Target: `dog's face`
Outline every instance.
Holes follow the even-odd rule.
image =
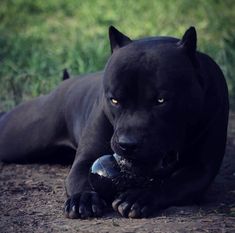
[[[136,41],[132,41],[112,27],[110,33],[111,46],[113,53],[109,61],[106,66],[104,78],[104,84],[105,112],[113,126],[114,130],[111,142],[112,149],[118,154],[130,160],[137,161],[141,163],[159,163],[165,155],[170,152],[177,152],[181,150],[184,144],[188,126],[198,119],[197,113],[199,112],[202,102],[202,87],[199,83],[196,68],[196,35],[193,29],[188,30],[181,41],[173,38],[154,38]]]

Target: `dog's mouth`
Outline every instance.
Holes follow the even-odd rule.
[[[129,157],[127,158],[123,156],[121,156],[115,153],[114,156],[118,163],[121,169],[125,172],[136,174],[143,174],[148,176],[152,176],[160,178],[160,179],[165,178],[172,174],[177,168],[179,164],[180,156],[179,152],[175,151],[164,152],[161,156],[158,156],[161,158],[158,162],[150,161],[144,163],[143,161],[139,161],[135,158]]]

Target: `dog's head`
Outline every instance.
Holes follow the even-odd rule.
[[[138,40],[133,41],[111,26],[109,32],[112,55],[109,60],[106,66],[104,76],[104,84],[105,112],[113,126],[114,130],[111,142],[112,148],[117,154],[129,159],[145,163],[146,161],[153,162],[159,162],[165,154],[172,151],[177,152],[182,150],[186,135],[188,126],[196,121],[202,104],[202,86],[197,71],[199,64],[197,59],[196,46],[196,30],[192,27],[188,29],[181,40],[170,37],[157,37]]]

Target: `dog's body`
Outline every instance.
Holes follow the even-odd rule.
[[[186,32],[182,40],[168,37],[159,37],[133,41],[111,26],[110,31],[111,48],[113,53],[106,66],[104,72],[87,75],[82,78],[66,80],[60,84],[58,88],[49,94],[20,105],[0,118],[0,160],[8,162],[24,162],[41,160],[44,155],[56,158],[61,152],[55,153],[55,148],[68,148],[76,153],[75,159],[66,183],[68,198],[65,207],[65,213],[69,218],[101,216],[103,207],[103,200],[93,191],[88,183],[88,173],[92,163],[101,155],[115,152],[143,169],[143,173],[151,173],[154,178],[154,172],[169,153],[177,154],[177,167],[160,182],[155,182],[147,188],[131,189],[122,194],[113,201],[113,208],[125,217],[144,217],[157,210],[173,205],[186,204],[199,199],[218,172],[224,154],[226,139],[228,112],[228,96],[226,84],[222,72],[212,59],[206,55],[196,51],[196,32],[192,27]]]

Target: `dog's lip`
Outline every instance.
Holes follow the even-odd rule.
[[[119,148],[116,144],[111,144],[112,149],[114,153],[128,160],[137,160],[137,155],[136,157],[137,151],[137,150],[132,151],[131,153],[127,150],[123,150]]]
[[[120,154],[115,152],[114,154],[114,158],[115,157],[119,160],[125,160],[131,162],[133,162],[138,161],[137,156],[136,158],[133,154],[131,157],[128,153],[128,156],[125,156],[125,154]]]
[[[122,151],[124,150],[118,151],[120,150],[114,150],[114,154],[115,154],[121,157],[122,158],[132,162],[137,161],[139,161],[140,160],[135,151],[133,151],[130,153],[127,152],[129,151]]]
[[[179,152],[177,151],[170,151],[162,153],[160,154],[162,155],[157,158],[161,158],[156,161],[152,161],[154,160],[149,161],[145,157],[144,159],[135,155],[134,153],[126,155],[124,154],[126,153],[121,153],[119,154],[118,152],[114,151],[114,156],[116,156],[122,159],[124,159],[130,162],[132,162],[138,164],[148,164],[155,167],[155,169],[164,169],[169,166],[173,166],[174,164],[178,163],[179,159]]]

